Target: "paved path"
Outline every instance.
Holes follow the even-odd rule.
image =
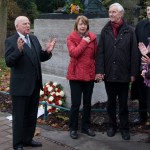
[[[74,140],[69,137],[69,133],[66,131],[51,130],[47,130],[42,127],[40,127],[40,135],[35,137],[35,138],[43,143],[43,147],[38,148],[26,147],[23,149],[28,150],[150,150],[150,144],[146,143],[142,143],[138,141],[141,141],[139,140],[146,137],[148,135],[139,133],[133,134],[131,134],[131,139],[130,141],[126,141],[122,140],[120,133],[117,133],[113,138],[107,137],[106,133],[97,132],[95,137],[90,137],[86,135],[79,132],[79,138],[75,140]],[[6,117],[8,114],[0,112],[0,150],[13,150],[12,147],[12,125],[11,121],[7,120]]]

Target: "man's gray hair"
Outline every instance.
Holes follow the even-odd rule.
[[[14,22],[15,28],[18,23],[20,16],[16,18]]]
[[[122,13],[122,17],[123,16],[125,11],[124,10],[123,6],[121,4],[117,3],[114,3],[110,5],[109,8],[110,8],[114,6],[117,8],[120,13]]]
[[[14,22],[15,28],[16,26],[19,22],[25,18],[28,18],[25,16],[18,16],[15,20]]]

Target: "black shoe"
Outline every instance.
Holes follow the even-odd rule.
[[[122,139],[126,140],[130,140],[130,134],[128,130],[123,130],[121,131]]]
[[[89,136],[95,136],[95,132],[93,130],[89,129],[85,130],[83,129],[81,132],[88,135]]]
[[[111,127],[110,126],[107,130],[107,136],[111,137],[115,136],[116,130],[115,128]]]
[[[21,147],[17,148],[13,149],[15,150],[25,150]]]
[[[24,143],[23,146],[26,147],[30,146],[33,147],[41,147],[42,145],[42,143],[32,140],[30,143]]]
[[[134,126],[135,125],[139,125],[145,122],[146,122],[147,119],[143,117],[139,117],[137,118],[133,121]]]
[[[78,137],[77,131],[73,130],[71,131],[70,132],[70,137],[73,139],[77,139]]]

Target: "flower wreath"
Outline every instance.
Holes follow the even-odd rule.
[[[52,83],[54,82],[51,81],[47,83],[43,86],[43,92],[41,89],[40,94],[40,101],[44,101],[48,103],[46,104],[51,104],[59,106],[64,106],[65,102],[65,95],[63,89],[63,87],[59,84],[56,82]],[[57,108],[51,106],[47,106],[48,113],[49,112],[57,112],[61,109]]]

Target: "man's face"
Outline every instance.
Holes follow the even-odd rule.
[[[23,17],[19,19],[17,25],[16,26],[16,30],[21,33],[21,34],[26,35],[30,33],[30,22],[28,18],[24,17]]]
[[[148,6],[147,9],[147,16],[150,20],[150,6]]]
[[[122,15],[118,10],[116,6],[113,6],[109,8],[109,17],[111,22],[113,22],[118,23],[120,20],[122,16]]]

